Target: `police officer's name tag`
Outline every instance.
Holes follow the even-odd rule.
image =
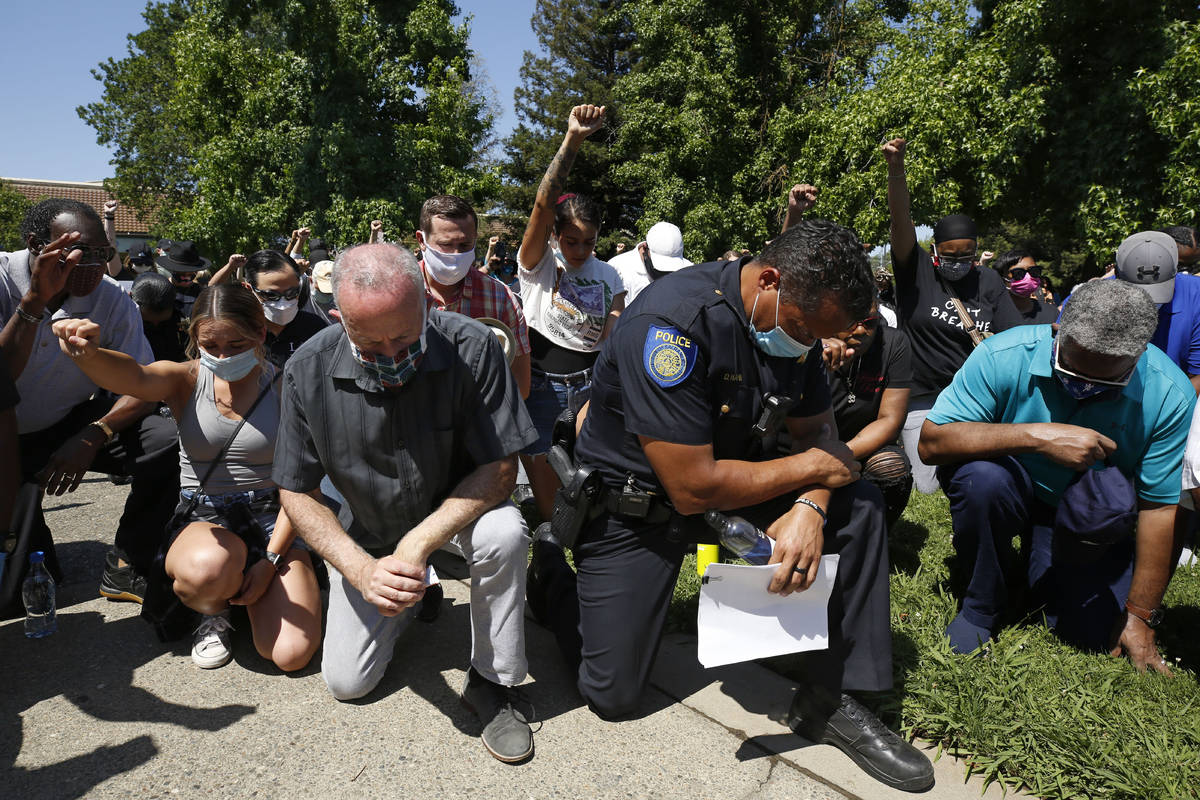
[[[688,377],[696,362],[698,350],[694,342],[673,327],[650,326],[644,343],[644,367],[648,375],[662,388],[670,388],[680,383]]]

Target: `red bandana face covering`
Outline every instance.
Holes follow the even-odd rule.
[[[67,291],[72,296],[85,296],[91,294],[99,285],[105,272],[105,266],[101,264],[97,265],[85,265],[81,264],[75,266],[67,279]]]

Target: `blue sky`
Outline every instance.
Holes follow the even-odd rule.
[[[96,143],[95,132],[76,115],[75,108],[100,99],[101,84],[93,78],[90,71],[107,58],[121,58],[127,53],[126,35],[144,29],[141,15],[146,0],[107,0],[103,3],[72,0],[39,0],[25,3],[4,2],[5,37],[10,46],[0,49],[0,104],[10,116],[0,153],[0,176],[60,180],[97,180],[111,176],[110,151]],[[511,110],[513,91],[518,83],[523,50],[536,48],[536,41],[529,24],[536,0],[457,0],[464,15],[472,15],[471,43],[496,91],[502,113],[495,128],[499,136],[507,135],[517,122]]]

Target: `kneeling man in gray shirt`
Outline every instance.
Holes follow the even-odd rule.
[[[528,532],[522,516],[508,499],[515,482],[517,452],[537,438],[497,339],[484,325],[458,314],[426,310],[424,280],[412,253],[392,244],[369,244],[350,248],[337,259],[331,286],[342,325],[327,327],[294,352],[284,371],[281,420],[273,473],[284,509],[307,543],[333,566],[322,666],[326,686],[339,701],[361,697],[378,685],[391,659],[396,640],[424,593],[428,557],[440,547],[462,554],[470,566],[471,581],[472,656],[462,697],[483,722],[482,742],[498,760],[513,762],[530,757],[534,746],[528,722],[514,703],[514,688],[526,676],[523,618]],[[326,473],[345,501],[338,516],[310,495]]]

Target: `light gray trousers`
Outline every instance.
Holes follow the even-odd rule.
[[[919,457],[917,447],[922,426],[934,403],[935,398],[924,398],[910,402],[907,415],[901,434],[902,444],[911,464],[915,488],[923,494],[934,494],[940,487],[936,477],[936,468],[921,461]]]
[[[510,501],[483,513],[475,523],[456,534],[443,549],[461,555],[469,565],[471,581],[472,666],[486,679],[507,686],[520,685],[527,673],[524,634],[524,603],[529,535],[524,518]],[[330,569],[330,591],[321,669],[328,688],[337,700],[351,700],[367,694],[380,682],[393,656],[394,644],[414,615],[413,607],[394,617],[382,616],[349,581],[334,569]]]

